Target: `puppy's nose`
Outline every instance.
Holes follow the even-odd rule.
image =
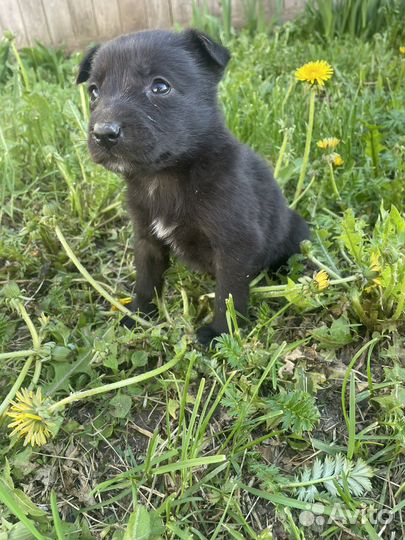
[[[121,134],[121,128],[119,124],[115,122],[103,122],[105,123],[96,122],[94,126],[92,134],[97,143],[106,147],[110,147],[116,144]]]

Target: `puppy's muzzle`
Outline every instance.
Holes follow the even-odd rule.
[[[122,134],[121,126],[115,122],[96,122],[92,131],[92,136],[98,145],[108,149],[117,144]]]

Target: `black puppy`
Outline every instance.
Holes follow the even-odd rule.
[[[217,103],[217,85],[230,58],[228,50],[202,33],[194,30],[187,30],[180,33],[164,31],[146,31],[120,37],[90,51],[81,64],[76,83],[88,81],[91,104],[88,145],[94,161],[125,177],[128,187],[128,203],[136,234],[136,296],[130,308],[146,314],[152,314],[157,308],[152,303],[155,291],[161,293],[164,273],[168,266],[170,250],[196,270],[213,274],[216,278],[215,315],[212,323],[199,329],[197,333],[200,342],[207,344],[216,336],[227,331],[225,300],[232,294],[236,310],[246,315],[249,295],[249,281],[263,269],[280,267],[293,254],[299,251],[300,242],[309,236],[307,225],[301,217],[289,208],[266,163],[249,148],[239,143],[227,129]],[[130,327],[133,320],[127,317],[123,323]]]

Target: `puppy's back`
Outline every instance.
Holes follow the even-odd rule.
[[[275,269],[285,263],[291,255],[300,251],[300,244],[303,240],[308,239],[310,235],[308,226],[302,217],[289,208],[285,198],[267,163],[263,159],[247,146],[241,145],[240,150],[243,162],[243,174],[252,185],[255,196],[253,200],[245,200],[245,203],[255,204],[258,212],[258,220],[257,225],[266,239],[263,268]]]

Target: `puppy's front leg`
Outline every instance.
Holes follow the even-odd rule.
[[[249,293],[249,283],[251,278],[249,272],[243,271],[239,268],[224,265],[219,268],[216,273],[215,308],[215,314],[212,323],[197,330],[197,336],[199,341],[204,345],[209,345],[211,341],[222,333],[228,332],[228,327],[226,319],[226,305],[225,300],[232,294],[235,310],[242,315],[245,316],[247,312]]]
[[[133,311],[137,311],[150,316],[156,314],[156,307],[152,302],[155,292],[160,296],[163,284],[163,275],[169,264],[169,247],[150,236],[140,238],[136,243],[135,254],[135,262],[137,273],[136,288],[135,286],[136,297],[127,307]],[[128,328],[132,328],[136,322],[126,315],[120,323]]]

